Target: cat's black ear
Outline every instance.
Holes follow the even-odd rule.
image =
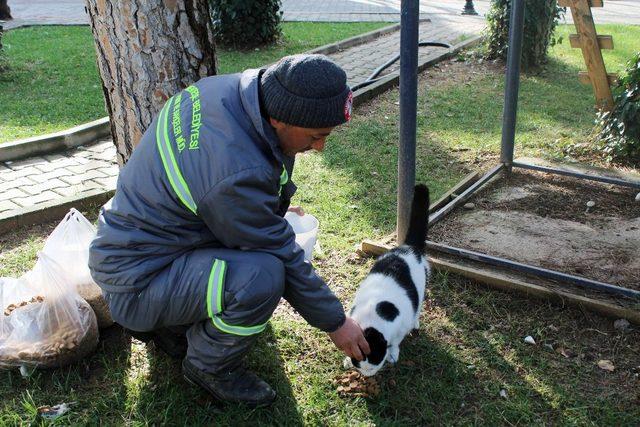
[[[364,335],[369,345],[370,350],[370,354],[366,356],[366,360],[370,363],[374,365],[378,365],[385,359],[387,348],[387,342],[382,333],[375,328],[370,327],[365,329]]]

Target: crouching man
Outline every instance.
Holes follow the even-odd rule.
[[[311,324],[324,331],[347,356],[361,360],[370,350],[359,326],[344,314],[342,304],[304,258],[304,252],[295,243],[295,234],[283,217],[297,188],[291,181],[295,154],[312,149],[322,151],[333,128],[350,120],[352,95],[343,70],[323,55],[298,55],[285,58],[267,69],[204,78],[169,99],[144,135],[120,174],[115,195],[101,210],[97,236],[91,245],[89,262],[92,276],[102,289],[115,321],[145,341],[151,340],[175,357],[183,357],[183,376],[221,400],[258,406],[272,403],[276,392],[256,375],[243,368],[242,359],[266,325],[282,296]],[[178,331],[186,328],[186,340]]]

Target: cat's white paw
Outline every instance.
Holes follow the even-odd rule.
[[[353,368],[353,365],[351,360],[349,357],[345,357],[345,358],[343,361],[343,365],[344,369],[349,369]]]
[[[399,358],[399,346],[391,346],[388,350],[388,354],[387,358],[388,362],[392,364],[396,364],[398,362]]]

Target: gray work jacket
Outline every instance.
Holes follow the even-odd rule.
[[[342,305],[304,256],[304,252],[295,242],[295,234],[283,217],[297,188],[290,180],[295,160],[283,154],[275,131],[261,115],[258,90],[260,70],[249,70],[239,74],[205,77],[169,100],[146,132],[119,176],[115,196],[101,208],[97,236],[90,246],[89,266],[94,279],[106,292],[140,292],[156,274],[185,252],[204,247],[224,247],[233,249],[262,251],[274,255],[283,262],[286,272],[285,297],[309,324],[325,331],[334,331],[344,323],[345,317]]]

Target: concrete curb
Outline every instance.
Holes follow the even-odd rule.
[[[4,24],[0,23],[2,25],[4,25],[4,29],[6,31],[17,29],[33,27],[40,26],[61,26],[65,27],[76,26],[89,26],[89,23],[41,23],[34,21],[24,21],[20,19],[13,19],[9,21],[4,21]],[[15,22],[19,22],[16,25]],[[9,24],[9,26],[6,25]]]
[[[100,119],[74,127],[70,129],[54,133],[15,141],[4,144],[0,147],[0,162],[9,161],[53,152],[75,147],[95,141],[102,138],[110,137],[111,133],[110,123],[108,116]]]
[[[18,210],[12,211],[6,215],[0,215],[0,235],[10,232],[22,227],[54,220],[60,220],[72,207],[78,209],[85,209],[97,205],[101,205],[107,202],[115,193],[115,189],[107,190],[97,189],[69,197],[55,200],[51,202],[34,207],[24,208]]]
[[[307,54],[323,54],[328,55],[357,45],[366,43],[377,38],[394,32],[400,30],[400,24],[396,23],[391,25],[346,39],[342,40],[338,42],[329,44],[304,52]],[[431,22],[431,20],[427,18],[421,18],[418,22]]]
[[[329,44],[304,52],[307,54],[330,54],[361,44],[368,42],[377,38],[399,30],[401,24],[394,24],[375,30],[333,43]]]
[[[45,154],[70,148],[85,144],[101,138],[109,137],[111,133],[108,116],[100,119],[58,132],[15,141],[0,145],[0,162],[21,159],[31,156]],[[361,44],[366,43],[377,38],[399,30],[401,24],[393,24],[388,26],[333,43],[318,47],[304,53],[315,54],[329,54]]]
[[[355,92],[353,101],[354,107],[359,106],[393,87],[398,85],[399,81],[399,73],[394,73],[384,77],[380,80]],[[437,56],[418,63],[418,74],[427,68],[438,63],[450,58],[462,50],[478,45],[482,41],[482,36],[478,35],[457,44],[448,49],[447,51]]]

